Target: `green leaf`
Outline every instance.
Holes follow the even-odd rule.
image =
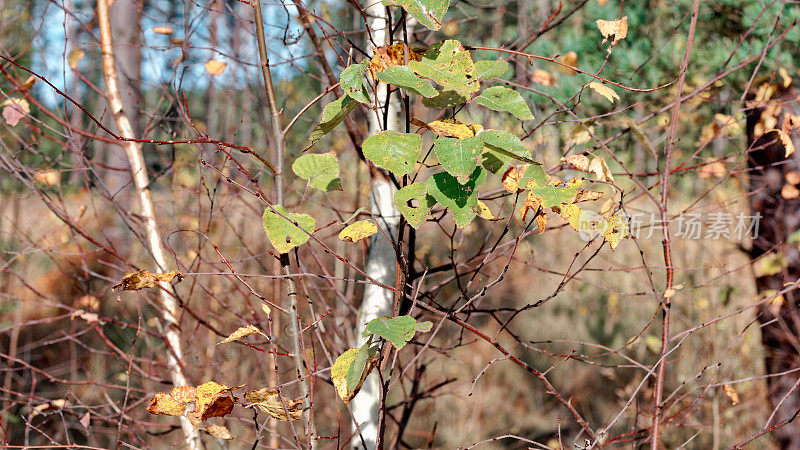
[[[481,88],[476,75],[475,65],[468,51],[456,40],[448,40],[433,46],[428,50],[420,61],[410,61],[408,65],[419,75],[432,80],[440,85],[446,90],[452,90],[467,97]]]
[[[438,137],[434,143],[434,150],[443,168],[450,174],[456,177],[459,183],[463,184],[467,182],[470,176],[476,167],[483,148],[483,139],[479,137],[475,137],[463,139],[444,137]]]
[[[416,134],[410,133],[401,133],[393,131],[383,131],[367,138],[363,143],[363,147],[364,156],[380,167],[388,170],[398,176],[401,176],[412,172],[417,159],[422,149],[422,137]]]
[[[519,138],[510,133],[500,130],[485,130],[478,134],[484,141],[484,146],[487,150],[483,155],[483,166],[494,173],[501,171],[515,160],[531,163],[536,163],[525,156],[527,150]]]
[[[358,64],[352,64],[342,71],[340,78],[340,86],[349,97],[361,103],[369,104],[371,102],[369,98],[366,94],[365,87],[363,81],[363,75],[365,72],[366,66],[363,62]]]
[[[505,60],[499,59],[495,61],[483,60],[475,62],[476,70],[476,76],[481,79],[488,79],[502,76],[508,69],[509,65]]]
[[[325,154],[305,154],[300,156],[292,165],[293,172],[299,177],[308,180],[310,186],[324,191],[341,190],[341,181],[339,177],[339,168],[337,156],[333,152]]]
[[[439,108],[443,109],[449,107],[459,105],[467,102],[467,97],[455,91],[447,90],[448,91],[443,91],[434,97],[428,98],[423,98],[422,102],[425,107],[432,108]]]
[[[374,319],[368,323],[365,329],[366,331],[361,334],[364,336],[375,335],[383,338],[390,342],[397,350],[402,349],[414,336],[419,326],[425,327],[424,323],[420,324],[411,316],[407,315],[403,316],[392,317],[384,316]]]
[[[267,208],[262,216],[263,226],[269,240],[279,253],[286,253],[293,248],[303,244],[309,239],[310,234],[314,232],[316,223],[314,218],[306,214],[292,213],[288,213],[284,207],[279,205],[274,205],[274,210],[286,217],[290,220],[284,218]]]
[[[438,93],[436,89],[427,81],[420,78],[416,75],[412,69],[407,66],[404,65],[400,66],[390,66],[382,72],[376,74],[377,78],[385,83],[393,85],[404,89],[415,94],[425,97],[435,97]]]
[[[362,347],[349,349],[338,357],[331,368],[331,377],[338,394],[346,404],[356,395],[362,386],[364,381],[372,368],[372,363],[376,355],[376,347],[370,348],[370,343],[366,342]]]
[[[518,181],[519,186],[524,189],[528,189],[531,181],[535,184],[536,187],[542,187],[546,186],[550,178],[544,170],[541,164],[536,163],[527,167],[525,171]]]
[[[519,93],[511,89],[501,86],[495,86],[487,89],[479,96],[475,100],[475,102],[496,111],[508,112],[512,114],[520,120],[527,120],[535,118],[527,104]]]
[[[304,150],[307,150],[344,120],[349,113],[358,105],[358,102],[348,96],[344,96],[331,102],[324,107],[320,122],[310,133],[308,141]]]
[[[578,188],[576,187],[546,185],[544,186],[534,186],[529,189],[531,193],[540,199],[541,204],[543,208],[558,207],[564,204],[570,204],[577,193]]]
[[[484,182],[486,178],[486,171],[481,167],[477,167],[466,184],[460,184],[456,178],[446,172],[438,173],[428,179],[428,192],[442,205],[451,210],[456,224],[459,228],[463,228],[473,220],[477,214],[477,204],[478,194],[476,188]]]
[[[449,0],[383,0],[383,5],[388,6],[399,6],[403,8],[421,24],[427,28],[433,30],[439,30],[441,27],[441,22],[449,6]]]
[[[417,229],[426,221],[432,207],[436,204],[436,200],[432,196],[428,195],[428,184],[420,181],[406,186],[395,192],[394,199],[394,203],[406,220],[413,228]],[[408,206],[409,201],[416,202],[417,206]]]
[[[423,322],[418,322],[416,326],[416,331],[421,332],[427,332],[431,330],[433,324],[429,321],[425,321]]]

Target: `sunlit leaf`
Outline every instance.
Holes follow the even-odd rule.
[[[426,221],[432,207],[435,205],[436,201],[432,196],[428,195],[428,187],[427,183],[416,182],[397,190],[394,196],[394,203],[406,220],[413,228],[417,229]],[[408,205],[409,201],[412,202],[412,206]]]
[[[607,99],[609,102],[613,103],[617,100],[619,100],[619,96],[614,90],[609,87],[597,82],[592,82],[588,84],[590,88]]]
[[[412,316],[405,315],[394,317],[384,316],[374,319],[368,323],[362,335],[367,336],[371,334],[385,339],[391,343],[396,349],[400,350],[413,338],[418,329],[418,323]],[[422,329],[430,329],[430,327],[423,325]]]
[[[428,81],[418,77],[410,67],[406,66],[392,66],[377,74],[377,78],[382,82],[396,86],[418,95],[425,97],[434,97],[438,95],[437,91]]]
[[[442,25],[442,20],[449,6],[449,0],[383,0],[384,6],[399,6],[403,8],[422,25],[431,30],[439,30]]]
[[[356,242],[373,235],[378,231],[377,226],[372,220],[361,220],[350,225],[343,229],[339,234],[339,239],[346,242]]]
[[[456,177],[459,183],[463,184],[467,182],[470,176],[477,166],[483,147],[483,139],[477,137],[462,139],[439,137],[434,142],[434,150],[442,166],[447,172]]]
[[[209,425],[203,428],[207,432],[211,435],[218,438],[226,440],[230,440],[234,439],[233,435],[230,432],[225,426],[217,425]]]
[[[409,62],[409,66],[420,76],[430,79],[440,85],[446,90],[451,90],[466,97],[480,89],[479,82],[476,75],[476,67],[469,53],[458,41],[448,40],[433,46],[428,50],[420,61]]]
[[[412,172],[417,159],[422,149],[422,137],[416,134],[410,133],[401,133],[393,131],[383,131],[367,138],[363,143],[363,150],[364,156],[378,166],[388,170],[398,176],[401,176]]]
[[[301,178],[308,180],[310,186],[324,191],[341,190],[341,181],[339,177],[340,171],[337,156],[331,152],[324,154],[315,154],[307,153],[298,157],[292,165],[292,169],[295,174]]]
[[[345,95],[329,103],[324,107],[320,122],[311,132],[304,150],[307,150],[323,137],[331,131],[346,118],[349,113],[358,105],[358,102],[349,96]]]
[[[470,138],[475,136],[475,128],[481,126],[476,124],[471,125],[467,125],[455,119],[444,119],[431,122],[425,126],[439,136],[462,139]]]
[[[505,60],[500,59],[493,61],[487,60],[483,60],[475,62],[476,70],[476,76],[481,79],[488,79],[502,76],[508,69],[509,65]]]
[[[186,405],[173,399],[169,394],[161,393],[156,393],[146,410],[152,414],[178,416],[184,413],[186,409]]]
[[[625,16],[620,19],[611,21],[601,20],[597,20],[596,23],[600,31],[604,38],[603,43],[609,38],[613,36],[612,44],[615,44],[619,41],[627,36],[628,27],[627,16]]]
[[[151,28],[151,31],[156,34],[163,34],[168,35],[173,33],[173,29],[169,27],[165,26],[155,26]]]
[[[215,76],[219,76],[225,71],[226,67],[226,63],[214,59],[210,59],[210,60],[206,62],[204,66],[208,73]]]
[[[338,357],[331,368],[331,378],[339,396],[347,404],[359,391],[362,386],[365,379],[373,367],[373,363],[376,355],[376,351],[370,348],[369,343],[365,343],[361,348],[353,348],[348,350]],[[366,359],[363,358],[366,353]],[[355,363],[358,358],[358,364]]]
[[[230,388],[212,381],[210,381],[196,387],[196,394],[195,411],[199,417],[200,421],[204,421],[211,417],[222,417],[228,414],[232,411],[234,404],[233,398],[230,394]]]
[[[534,118],[529,106],[518,92],[502,86],[494,86],[487,89],[479,96],[475,100],[475,102],[496,111],[508,112],[512,114],[520,120],[529,120]]]
[[[258,328],[251,324],[244,327],[240,327],[223,340],[216,345],[218,345],[231,342],[236,341],[253,334],[263,334]]]
[[[290,220],[288,220],[267,208],[262,216],[263,226],[268,238],[272,244],[279,253],[286,253],[293,248],[303,244],[309,239],[311,233],[313,233],[316,223],[315,219],[308,215],[296,213],[288,213],[284,207],[279,205],[274,205],[275,210]]]
[[[428,179],[428,192],[432,196],[441,204],[452,212],[455,223],[460,229],[466,226],[477,216],[477,201],[478,197],[477,186],[481,185],[486,179],[486,171],[481,167],[477,167],[465,184],[461,184],[456,178],[446,172],[438,173]]]

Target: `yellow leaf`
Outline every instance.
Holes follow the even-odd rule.
[[[209,74],[216,76],[221,75],[225,71],[226,67],[226,63],[212,59],[205,63],[204,67],[205,67]]]
[[[612,253],[622,240],[623,239],[629,236],[629,230],[627,222],[623,216],[619,215],[615,215],[607,219],[603,233],[604,238],[608,241]]]
[[[170,391],[170,395],[175,401],[183,403],[191,403],[196,401],[196,389],[192,386],[177,386]]]
[[[335,360],[330,372],[333,383],[340,398],[347,404],[358,393],[363,383],[373,366],[377,361],[377,352],[370,355],[367,360],[360,378],[357,382],[355,386],[348,386],[347,379],[348,371],[353,364],[359,351],[359,348],[353,348],[346,351]]]
[[[42,170],[34,173],[34,181],[41,184],[49,186],[53,186],[59,184],[61,172],[53,170]]]
[[[548,86],[555,86],[556,84],[555,79],[547,72],[543,70],[539,69],[535,69],[531,77],[531,81],[535,83],[539,83]]]
[[[235,341],[241,339],[250,335],[258,333],[263,334],[258,328],[251,324],[245,327],[241,327],[236,330],[223,340],[216,344],[218,345]]]
[[[152,28],[152,32],[158,34],[171,34],[173,33],[173,29],[169,27],[163,26],[155,26],[153,27]]]
[[[676,293],[676,290],[672,288],[666,289],[663,295],[664,298],[669,298],[673,297]]]
[[[589,87],[612,103],[620,99],[617,93],[609,87],[597,82],[590,82]]]
[[[178,402],[169,395],[162,393],[156,393],[147,409],[148,412],[159,415],[165,415],[178,416],[184,413],[186,408],[185,404]]]
[[[782,187],[781,192],[781,196],[785,199],[794,199],[800,197],[800,190],[792,184],[787,184]]]
[[[782,79],[782,86],[784,89],[789,87],[791,85],[792,81],[792,80],[788,72],[785,68],[781,67],[780,67],[778,71]]]
[[[497,218],[493,215],[491,211],[485,203],[479,200],[477,202],[477,210],[478,216],[486,220],[492,221],[496,221],[501,220],[501,218]]]
[[[282,421],[291,421],[300,419],[302,415],[302,399],[298,398],[291,401],[284,396],[282,401],[276,389],[265,388],[245,393],[244,399],[252,404],[247,406],[254,406],[272,417]],[[284,410],[284,401],[287,407]],[[288,410],[289,415],[285,414]]]
[[[735,405],[739,403],[739,397],[736,391],[729,385],[726,384],[722,386],[725,393],[732,402]]]
[[[81,49],[76,47],[72,49],[69,53],[67,57],[67,61],[70,69],[74,70],[77,68],[78,64],[85,54]]]
[[[562,56],[559,61],[565,65],[560,64],[557,66],[560,71],[568,75],[574,75],[578,72],[572,69],[577,68],[577,55],[575,51],[570,51]]]
[[[601,33],[604,37],[603,43],[612,36],[614,36],[612,44],[615,44],[619,41],[627,36],[628,27],[627,20],[627,16],[625,16],[620,19],[611,21],[601,20],[597,20],[596,23]]]
[[[514,166],[512,166],[503,174],[502,179],[502,183],[504,187],[508,192],[512,193],[516,193],[519,188],[518,184],[519,178],[519,173],[518,169]]]
[[[231,390],[226,386],[210,381],[201,385],[196,387],[196,394],[195,411],[199,417],[200,422],[212,417],[223,417],[232,411],[235,402],[229,392]]]
[[[796,185],[800,184],[800,174],[796,171],[790,171],[785,174],[785,178],[787,182],[791,184]]]
[[[789,134],[785,131],[777,129],[772,129],[767,132],[773,131],[777,132],[779,136],[780,142],[784,145],[785,149],[785,157],[789,157],[795,150],[794,145]]]
[[[215,437],[226,440],[230,440],[235,439],[230,432],[225,426],[215,425],[209,425],[204,428],[204,430]]]
[[[756,277],[770,276],[779,273],[788,266],[788,262],[782,255],[775,253],[771,253],[763,256],[754,263],[753,268]]]
[[[346,242],[356,242],[374,234],[378,231],[376,224],[370,220],[362,220],[353,223],[341,231],[339,235],[339,239]]]
[[[600,157],[594,157],[591,162],[589,166],[589,171],[594,173],[598,180],[614,183],[615,181],[609,169],[604,160]]]
[[[440,136],[462,139],[470,138],[475,136],[475,132],[471,127],[460,122],[454,119],[445,119],[440,121],[434,121],[427,124],[428,128],[435,133]]]
[[[262,310],[265,314],[269,315],[271,312],[271,308],[265,303],[263,304],[262,305]]]
[[[151,288],[155,286],[160,282],[171,282],[176,276],[179,282],[184,275],[176,270],[173,270],[167,273],[151,273],[144,269],[137,272],[130,273],[124,276],[120,283],[119,283],[111,288],[115,289],[120,287],[124,290],[140,290],[146,288]]]

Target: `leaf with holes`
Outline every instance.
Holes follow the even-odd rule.
[[[436,204],[436,200],[432,196],[428,195],[428,187],[427,183],[421,182],[416,182],[402,188],[394,193],[394,203],[406,220],[413,228],[417,229],[426,221],[432,207]],[[412,205],[407,204],[411,201]]]
[[[341,190],[341,181],[339,177],[340,171],[337,156],[332,152],[324,154],[305,154],[296,159],[292,166],[293,172],[299,177],[308,180],[310,186],[323,191]]]
[[[429,322],[418,323],[413,317],[407,315],[403,316],[391,317],[385,316],[374,319],[368,323],[362,335],[365,336],[373,335],[381,337],[387,340],[398,350],[402,349],[414,336],[417,331],[426,331],[430,330],[432,324]]]
[[[310,148],[323,137],[331,131],[347,117],[350,113],[359,103],[349,96],[343,96],[329,103],[325,106],[319,123],[311,132],[304,150],[308,150]]]
[[[528,105],[519,93],[511,89],[500,86],[494,86],[487,89],[479,96],[475,100],[475,102],[495,111],[508,112],[512,114],[520,120],[529,120],[534,118],[534,117]]]
[[[418,95],[425,97],[435,97],[438,93],[434,87],[428,81],[418,77],[410,67],[404,65],[402,66],[393,66],[389,67],[382,72],[376,74],[377,78],[382,82],[396,86]]]
[[[388,170],[398,176],[401,176],[412,172],[417,159],[422,149],[423,142],[421,136],[411,133],[401,133],[393,131],[383,131],[367,138],[363,143],[363,152],[365,157],[380,167]]]
[[[442,25],[442,20],[449,6],[449,0],[383,0],[384,6],[398,6],[404,9],[422,25],[431,30],[439,30]]]
[[[483,148],[483,139],[479,137],[475,137],[463,139],[440,137],[434,141],[434,150],[443,168],[450,174],[456,177],[456,178],[462,185],[468,181],[470,176],[477,166],[479,158]]]
[[[421,61],[410,61],[409,65],[418,75],[432,80],[440,85],[446,90],[451,90],[466,97],[479,90],[480,85],[476,75],[476,67],[469,53],[458,41],[448,40],[433,46],[426,52]]]
[[[473,172],[466,184],[459,183],[457,179],[451,175],[445,172],[435,174],[427,180],[429,194],[435,198],[442,205],[451,210],[456,224],[458,228],[462,228],[466,226],[476,217],[478,208],[477,201],[478,197],[477,186],[481,185],[486,179],[486,171],[481,167],[477,167]]]
[[[274,212],[267,208],[262,216],[263,226],[268,238],[272,244],[279,253],[286,253],[293,248],[301,245],[306,242],[314,231],[316,223],[314,218],[306,214],[292,213],[288,213],[284,207],[276,204],[274,208],[276,212]],[[288,220],[277,213],[279,213],[288,218]]]

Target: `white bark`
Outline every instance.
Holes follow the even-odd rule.
[[[149,188],[149,181],[140,143],[125,140],[123,144],[139,199],[141,214],[145,222],[145,230],[148,242],[148,247],[155,261],[158,271],[165,272],[167,265],[163,246],[157,226],[155,212]],[[120,94],[115,63],[108,4],[107,0],[98,0],[97,13],[101,37],[101,47],[103,59],[103,73],[106,85],[106,96],[120,136],[126,139],[134,139],[135,135],[132,125],[125,112]],[[189,385],[179,363],[182,357],[182,348],[176,318],[178,307],[171,284],[162,282],[160,286],[159,293],[163,308],[162,317],[166,342],[169,348],[167,356],[168,369],[174,385],[179,386]],[[203,446],[199,434],[185,416],[180,416],[181,425],[188,447],[193,450],[202,450]]]
[[[380,176],[372,178],[370,194],[370,207],[380,230],[371,237],[366,266],[366,275],[385,285],[393,286],[396,278],[396,254],[393,243],[397,241],[397,231],[400,220],[400,213],[394,205],[393,200],[396,189],[392,182]],[[378,410],[380,394],[378,374],[374,373],[368,376],[360,391],[351,402],[354,420],[361,432],[352,439],[352,447],[361,449],[365,443],[368,450],[375,449],[378,431]],[[356,346],[362,346],[366,341],[361,335],[367,322],[383,315],[390,315],[394,296],[393,292],[369,283],[365,288],[358,316],[356,334]],[[375,47],[384,46],[389,40],[386,9],[380,2],[370,2],[371,6],[366,10],[368,17],[372,19],[369,25]],[[376,92],[379,114],[369,114],[370,126],[370,136],[382,130],[383,110],[387,89],[386,84],[380,84]],[[395,98],[389,101],[386,130],[397,130],[399,109]]]

